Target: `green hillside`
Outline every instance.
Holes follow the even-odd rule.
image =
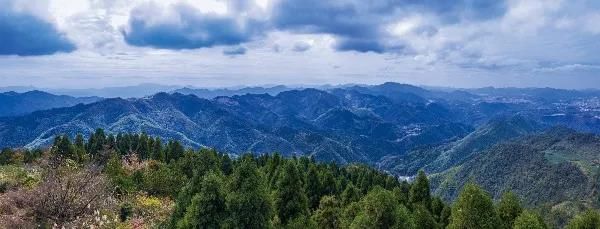
[[[481,126],[474,131],[463,138],[444,145],[433,147],[423,147],[396,158],[389,158],[383,162],[383,168],[397,174],[410,176],[415,174],[419,169],[423,169],[429,173],[436,173],[444,171],[462,163],[475,156],[479,153],[501,142],[540,131],[543,127],[537,123],[520,116],[515,116],[508,118],[501,118],[493,120]]]
[[[455,199],[464,185],[470,182],[475,182],[491,193],[494,198],[499,198],[505,191],[510,190],[522,198],[524,204],[533,207],[544,206],[553,210],[558,214],[562,211],[576,212],[580,209],[600,206],[599,188],[600,182],[600,137],[590,134],[577,133],[571,130],[560,128],[555,128],[541,134],[525,137],[497,145],[488,150],[484,151],[460,165],[431,176],[434,193],[447,200]]]

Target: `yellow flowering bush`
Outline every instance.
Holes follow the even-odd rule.
[[[172,200],[168,198],[161,198],[153,196],[142,194],[138,194],[131,199],[132,214],[130,218],[123,224],[120,225],[116,228],[130,228],[134,229],[141,228],[155,228],[168,220],[173,208],[174,204]]]
[[[35,169],[27,169],[21,166],[11,165],[7,165],[3,166],[0,166],[0,192],[3,192],[12,189],[23,187],[31,188],[40,181],[41,175],[39,171]]]

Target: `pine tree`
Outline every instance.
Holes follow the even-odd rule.
[[[115,148],[118,154],[121,155],[125,155],[126,153],[123,144],[123,134],[119,133],[116,136],[116,144]]]
[[[77,134],[75,138],[74,144],[76,157],[77,157],[79,162],[81,162],[84,160],[86,152],[85,151],[85,142],[83,137],[81,134]]]
[[[269,187],[275,187],[277,181],[279,177],[279,172],[281,168],[281,164],[283,159],[279,153],[275,152],[270,158],[267,163],[267,171],[268,183]]]
[[[309,205],[310,209],[315,209],[318,207],[322,193],[321,190],[321,183],[319,179],[319,174],[317,170],[317,167],[313,164],[311,164],[308,169],[308,172],[306,176],[306,187],[305,187],[307,198],[308,196]]]
[[[251,229],[268,228],[270,224],[270,220],[273,212],[272,207],[272,203],[266,187],[266,183],[262,175],[253,161],[247,160],[243,160],[235,170],[232,175],[232,179],[228,189],[234,191],[227,197],[227,203],[230,214],[229,224],[233,228],[247,228]]]
[[[153,143],[152,150],[152,152],[150,156],[151,158],[152,159],[165,162],[164,161],[166,160],[165,157],[162,147],[162,143],[160,139],[160,138],[156,137]]]
[[[514,220],[522,213],[523,209],[518,198],[514,193],[510,192],[505,192],[502,196],[500,201],[497,207],[497,212],[503,228],[508,229],[513,228]]]
[[[0,165],[4,165],[12,163],[12,159],[14,154],[15,154],[14,150],[13,150],[9,148],[4,148],[0,153]],[[55,138],[55,142],[57,141]]]
[[[359,201],[361,197],[360,192],[352,183],[351,183],[347,185],[345,189],[341,194],[342,204],[347,205],[353,202]]]
[[[405,206],[408,205],[409,199],[409,195],[411,187],[406,181],[404,181],[399,185],[401,186],[396,187],[392,190],[397,201]]]
[[[440,215],[439,224],[441,228],[445,228],[449,225],[449,221],[451,216],[451,206],[450,208],[447,204],[443,209]]]
[[[318,228],[325,229],[334,229],[341,228],[341,219],[342,209],[340,208],[340,204],[337,199],[333,196],[324,196],[321,200],[318,208],[313,215],[312,218],[316,223]]]
[[[176,196],[179,191],[187,180],[181,169],[174,164],[152,163],[145,171],[144,187],[145,191],[152,195],[167,196]]]
[[[544,222],[541,216],[535,213],[528,211],[523,211],[515,220],[512,228],[517,229],[546,229],[548,228],[546,224]]]
[[[123,166],[119,156],[114,154],[108,161],[104,169],[104,173],[107,174],[111,182],[115,186],[115,190],[117,195],[122,195],[130,193],[134,191],[134,185],[133,180],[128,177],[126,169]]]
[[[494,229],[499,228],[498,217],[495,211],[491,197],[486,192],[476,185],[472,183],[468,183],[464,187],[453,206],[451,218],[448,227],[450,229],[475,228],[482,229]]]
[[[222,228],[224,220],[227,214],[226,209],[225,197],[226,195],[223,186],[222,177],[214,173],[210,173],[205,175],[201,184],[200,192],[198,193],[192,198],[191,203],[187,208],[184,217],[177,224],[177,228]]]
[[[412,217],[415,227],[416,228],[429,228],[433,229],[438,228],[436,221],[430,212],[422,205],[418,204],[414,206]]]
[[[140,159],[145,160],[148,158],[149,158],[149,153],[150,149],[149,144],[149,138],[147,134],[143,133],[139,136],[139,137],[137,149],[137,152],[140,157]]]
[[[277,210],[277,214],[282,224],[286,224],[297,217],[305,217],[308,213],[308,201],[305,193],[301,175],[293,161],[291,161],[284,164],[276,185],[275,200],[275,205]]]
[[[352,228],[412,228],[412,223],[407,209],[402,205],[398,204],[394,201],[389,201],[394,199],[393,193],[378,186],[377,186],[367,193],[367,194],[358,204],[360,209],[350,226]]]
[[[62,159],[68,159],[77,160],[77,158],[75,152],[75,148],[70,141],[68,136],[64,135],[60,136],[57,136],[54,141],[54,144],[52,148],[52,153],[56,156]]]
[[[389,190],[394,189],[396,187],[398,187],[399,183],[397,179],[393,176],[386,176],[385,181],[385,185],[384,187]]]
[[[107,138],[106,139],[105,144],[107,149],[111,149],[109,150],[115,149],[116,145],[116,139],[114,135],[113,134],[109,134]]]
[[[588,210],[578,215],[570,221],[566,228],[569,229],[596,229],[600,228],[600,212],[599,212],[592,210]]]
[[[409,201],[411,205],[419,204],[424,206],[428,209],[431,209],[431,199],[429,182],[427,177],[424,171],[420,170],[410,190],[409,197]]]
[[[306,216],[300,216],[295,218],[291,220],[286,224],[284,228],[289,229],[302,229],[313,228],[317,228],[317,226],[315,222],[309,217],[305,215]],[[278,228],[280,228],[280,226],[275,227]]]
[[[360,202],[352,202],[348,204],[343,204],[342,214],[342,218],[341,222],[342,228],[350,228],[351,225],[356,217],[360,213],[362,209],[360,208],[362,207]]]
[[[185,151],[183,146],[178,142],[180,141],[169,141],[167,145],[165,162],[169,162],[172,160],[176,160],[183,156],[184,152]]]
[[[438,197],[434,197],[432,200],[431,207],[431,212],[435,219],[439,222],[441,217],[441,214],[445,206],[444,202]]]
[[[191,179],[181,190],[178,194],[176,200],[175,205],[169,224],[169,228],[173,228],[177,227],[177,223],[185,216],[187,207],[189,206],[194,196],[200,191],[204,176],[201,176],[196,173]]]
[[[195,166],[190,168],[194,168],[196,173],[202,174],[206,173],[210,171],[214,171],[221,170],[221,161],[216,151],[211,149],[201,149],[199,153],[197,164],[193,164],[189,166]]]
[[[106,136],[103,129],[99,128],[97,129],[96,129],[95,133],[91,134],[89,139],[88,141],[87,150],[90,155],[94,156],[98,155],[98,153],[104,149],[104,145],[106,140]]]
[[[373,185],[373,176],[367,172],[365,172],[360,174],[358,179],[358,183],[357,188],[358,186],[361,191],[361,193],[366,193]]]
[[[233,171],[233,163],[230,157],[226,154],[221,157],[221,168],[222,172],[226,175],[230,175]]]
[[[335,178],[333,173],[328,169],[323,169],[321,173],[319,174],[320,188],[321,196],[328,195],[332,195],[338,192],[337,182]]]

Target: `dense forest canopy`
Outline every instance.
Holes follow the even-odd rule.
[[[331,163],[319,163],[308,157],[283,158],[279,153],[256,155],[248,154],[234,157],[209,149],[194,150],[185,148],[178,141],[164,141],[144,134],[130,134],[106,135],[100,128],[87,139],[80,135],[73,137],[57,136],[49,150],[4,149],[0,155],[0,224],[10,228],[64,227],[135,228],[411,228],[551,228],[555,227],[580,228],[600,228],[600,212],[588,210],[572,219],[554,219],[543,212],[543,208],[526,209],[515,194],[507,192],[495,203],[489,194],[474,183],[466,184],[454,202],[448,203],[433,195],[426,174],[421,170],[412,182],[401,181],[390,175],[364,165],[354,164],[342,166]]]

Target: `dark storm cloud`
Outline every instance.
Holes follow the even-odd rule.
[[[263,32],[263,23],[255,20],[238,20],[233,16],[227,16],[212,14],[205,14],[200,12],[191,6],[183,4],[179,4],[171,7],[177,20],[163,20],[157,17],[154,13],[169,9],[162,9],[155,7],[139,7],[132,10],[127,29],[122,31],[126,42],[131,45],[138,46],[147,46],[156,48],[171,49],[192,49],[217,46],[220,45],[236,45],[249,41]]]
[[[75,50],[75,46],[63,33],[59,32],[53,24],[27,12],[15,12],[10,1],[2,1],[0,4],[0,55],[13,55],[26,56],[47,55],[59,52],[70,52]]]
[[[413,13],[433,14],[444,24],[450,24],[462,21],[486,20],[502,16],[506,10],[506,5],[504,1],[496,0],[462,0],[448,1],[426,0],[421,1],[413,0],[384,0],[374,1],[340,0],[323,1],[319,0],[276,0],[272,14],[272,24],[278,29],[301,33],[330,34],[337,37],[336,50],[342,51],[375,52],[380,53],[390,50],[383,42],[388,36],[384,26],[400,17]],[[435,32],[436,28],[427,27],[425,32]]]
[[[326,33],[350,36],[362,36],[369,35],[376,31],[377,25],[394,17],[410,13],[430,13],[436,15],[445,23],[454,23],[464,20],[485,20],[500,17],[506,12],[507,6],[504,0],[450,0],[446,1],[432,0],[382,0],[370,1],[348,0],[332,0],[328,1],[316,0],[276,0],[273,13],[273,24],[282,29],[288,29],[303,32]],[[393,15],[397,12],[401,15]]]
[[[446,1],[432,0],[403,0],[399,1],[389,1],[401,4],[410,9],[425,12],[430,12],[435,14],[442,19],[442,23],[455,23],[464,20],[487,20],[496,18],[501,16],[507,11],[507,3],[503,0],[450,0]]]
[[[498,0],[460,0],[448,1],[426,0],[381,0],[373,1],[351,0],[274,0],[271,10],[264,21],[243,17],[245,10],[252,8],[252,1],[231,0],[227,2],[231,13],[227,15],[206,14],[193,7],[183,4],[175,5],[170,8],[150,7],[136,7],[131,13],[127,29],[122,30],[126,41],[129,45],[169,49],[192,49],[222,45],[229,46],[242,44],[270,31],[275,30],[306,34],[330,34],[336,38],[335,50],[342,51],[375,52],[380,53],[396,49],[388,44],[391,36],[385,27],[401,18],[413,14],[423,14],[434,15],[442,25],[467,21],[487,20],[501,16],[506,10],[505,2]],[[435,33],[436,27],[429,26],[421,29],[425,32]],[[161,15],[169,15],[177,20],[160,19]],[[170,9],[172,14],[162,14]]]
[[[279,29],[303,33],[322,33],[347,36],[355,36],[357,37],[370,36],[377,32],[375,27],[371,26],[375,17],[361,13],[355,4],[351,2],[312,0],[281,0],[276,2],[273,10],[272,23]]]

